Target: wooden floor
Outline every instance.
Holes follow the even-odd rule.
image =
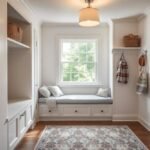
[[[46,125],[55,125],[53,126],[60,125],[128,125],[132,130],[146,146],[150,149],[150,132],[147,131],[142,125],[137,122],[122,122],[100,121],[68,121],[65,121],[61,122],[39,122],[35,128],[34,130],[29,130],[24,137],[15,150],[34,150],[34,146],[35,146],[42,132]]]

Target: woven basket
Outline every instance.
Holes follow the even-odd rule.
[[[125,47],[140,47],[141,41],[140,37],[137,35],[130,34],[128,35],[123,37],[123,42]]]
[[[15,23],[9,23],[8,26],[8,37],[9,37],[20,42],[22,42],[23,32],[22,28],[17,24]]]

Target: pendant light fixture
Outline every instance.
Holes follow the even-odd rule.
[[[88,7],[86,8],[84,8],[80,10],[79,25],[85,27],[91,27],[96,26],[100,24],[99,17],[99,13],[97,9],[91,7],[91,3],[95,0],[85,0],[86,3],[88,3]]]

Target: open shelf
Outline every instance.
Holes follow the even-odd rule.
[[[8,37],[7,39],[8,43],[8,47],[11,48],[23,48],[27,49],[31,48],[27,45],[17,41]]]
[[[114,47],[113,50],[140,50],[142,48],[140,47]]]
[[[7,9],[8,7],[8,13],[7,14],[9,19],[12,18],[10,19],[16,20],[20,22],[22,22],[26,24],[31,24],[19,13],[18,12],[18,11],[9,4],[8,5]]]

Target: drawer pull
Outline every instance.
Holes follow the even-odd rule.
[[[79,111],[75,110],[76,113]]]
[[[26,114],[22,114],[21,116],[20,114],[20,117],[24,117],[25,115]]]
[[[50,109],[49,112],[52,112]]]
[[[4,124],[8,123],[8,118],[6,118]]]
[[[101,110],[102,114],[104,111],[105,110]]]

